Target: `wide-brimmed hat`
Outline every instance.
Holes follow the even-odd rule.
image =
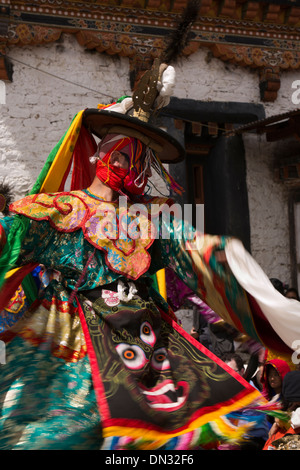
[[[166,131],[153,123],[153,115],[169,102],[169,92],[171,88],[170,84],[174,77],[170,78],[170,71],[171,67],[164,67],[156,63],[151,70],[144,74],[132,96],[124,99],[124,103],[114,103],[110,106],[106,106],[95,109],[86,109],[83,114],[83,125],[94,135],[101,139],[108,134],[120,134],[137,138],[154,151],[162,163],[176,163],[182,161],[185,156],[185,151],[181,143]],[[164,82],[164,75],[167,75]]]
[[[108,133],[126,135],[130,137],[135,137],[154,150],[162,163],[176,163],[184,160],[185,151],[181,144],[171,135],[165,131],[148,123],[127,115],[105,109],[89,109],[84,110],[83,119],[83,124],[90,132],[101,139]]]

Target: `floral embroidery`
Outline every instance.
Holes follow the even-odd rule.
[[[133,210],[134,205],[129,203],[124,208],[116,203],[110,203],[96,199],[84,191],[73,191],[60,193],[32,195],[14,203],[10,207],[11,211],[37,221],[48,221],[58,232],[69,233],[82,230],[85,239],[96,248],[104,252],[108,267],[113,271],[134,280],[138,278],[148,270],[151,262],[151,257],[147,250],[153,244],[156,227],[150,219],[148,205],[143,205],[144,211],[138,214]]]

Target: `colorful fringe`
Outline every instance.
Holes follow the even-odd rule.
[[[208,449],[213,448],[217,448],[220,442],[224,443],[237,444],[242,442],[246,433],[252,428],[254,422],[240,426],[235,426],[227,417],[221,417],[213,422],[207,423],[199,428],[179,436],[171,438],[166,438],[166,440],[150,441],[143,437],[134,439],[126,436],[115,436],[104,439],[102,450],[196,450],[202,448]],[[254,421],[253,416],[251,421]]]

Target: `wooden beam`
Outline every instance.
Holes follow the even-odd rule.
[[[12,82],[13,68],[11,63],[4,54],[0,55],[0,80],[11,82]]]

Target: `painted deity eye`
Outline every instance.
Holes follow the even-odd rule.
[[[167,352],[165,348],[160,348],[155,351],[153,356],[151,362],[152,367],[157,370],[165,370],[170,368],[170,364],[169,360],[167,356]]]
[[[143,322],[140,329],[140,338],[146,343],[152,346],[154,345],[156,341],[156,337],[154,332],[150,323],[146,321],[147,322]]]
[[[116,350],[126,366],[130,369],[137,370],[143,368],[148,361],[143,350],[139,346],[135,345],[131,345],[124,343],[120,343],[122,344],[117,345]]]

